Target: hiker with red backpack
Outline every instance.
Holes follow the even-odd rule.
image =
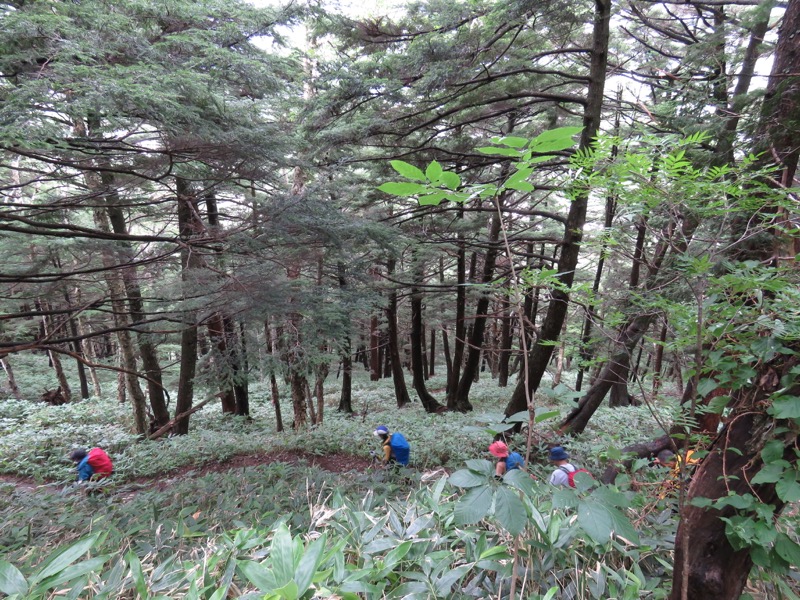
[[[570,487],[574,488],[576,487],[574,479],[575,475],[581,472],[588,473],[587,469],[577,468],[569,462],[569,456],[562,446],[555,446],[549,450],[548,458],[556,468],[549,479],[549,483],[556,486]]]
[[[78,474],[78,481],[87,481],[101,479],[110,476],[113,471],[113,464],[108,454],[100,448],[92,448],[88,453],[84,448],[79,448],[72,451],[69,458],[75,462]]]

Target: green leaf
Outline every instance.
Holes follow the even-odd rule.
[[[296,600],[300,597],[299,590],[297,584],[293,581],[289,581],[283,586],[279,588],[274,590],[274,594],[285,600]]]
[[[782,442],[778,440],[771,440],[766,443],[762,451],[762,459],[765,464],[775,462],[783,458],[784,450],[784,446]]]
[[[378,187],[379,190],[392,195],[405,197],[418,195],[423,193],[429,191],[429,187],[425,185],[413,183],[401,182],[387,182]]]
[[[441,166],[438,162],[434,160],[428,166],[424,175],[434,184],[438,183],[443,172],[443,170]]]
[[[453,473],[448,477],[448,481],[451,485],[462,488],[471,488],[486,484],[487,482],[487,476],[475,473],[476,472],[466,469],[462,469]]]
[[[503,477],[503,482],[521,491],[531,498],[535,493],[535,483],[529,473],[521,469],[515,469],[506,472]]]
[[[439,179],[440,183],[447,187],[448,189],[452,190],[456,190],[461,184],[461,178],[455,173],[446,171],[441,174]]]
[[[22,573],[12,564],[4,560],[0,560],[0,592],[8,595],[19,594],[24,597],[28,591],[28,585]]]
[[[476,150],[484,154],[493,155],[497,155],[518,158],[522,153],[518,151],[510,148],[502,148],[494,147],[488,146],[490,147],[480,147]]]
[[[780,499],[787,503],[796,502],[800,501],[800,484],[796,479],[796,472],[790,472],[789,476],[786,477],[777,482],[775,489]]]
[[[489,510],[491,505],[493,495],[491,486],[483,486],[471,489],[456,503],[454,511],[455,522],[461,525],[466,525],[478,522],[485,517]]]
[[[53,554],[45,562],[43,567],[31,580],[31,586],[36,582],[41,581],[58,573],[74,562],[92,548],[99,536],[95,534],[80,540],[65,549]]]
[[[510,558],[512,554],[509,554],[508,549],[504,546],[492,546],[483,551],[479,556],[478,560],[484,560],[492,558],[501,559]]]
[[[557,410],[550,410],[552,411],[541,412],[536,414],[535,421],[537,424],[543,421],[559,417],[561,413]]]
[[[628,519],[622,512],[615,508],[592,501],[580,501],[578,508],[578,522],[587,534],[596,542],[602,544],[606,543],[614,532],[629,542],[638,543],[638,535]]]
[[[517,491],[512,488],[503,486],[498,489],[495,496],[495,509],[494,513],[496,518],[506,531],[515,536],[522,532],[527,522],[527,513],[524,505],[520,499]]]
[[[467,468],[471,470],[485,475],[490,476],[494,474],[494,465],[490,461],[483,459],[472,459],[465,461]]]
[[[309,545],[305,550],[297,565],[294,575],[294,579],[298,588],[298,593],[301,597],[310,586],[322,559],[327,536],[323,535]]]
[[[520,411],[506,418],[505,421],[511,423],[528,423],[529,419],[529,412],[526,410]]]
[[[446,192],[440,191],[436,191],[431,193],[418,196],[418,202],[420,206],[438,206],[441,202],[443,200],[447,198],[449,194]]]
[[[417,181],[426,182],[426,177],[420,169],[406,162],[399,160],[390,161],[390,164],[395,171],[406,178]]]
[[[127,553],[126,558],[129,565],[131,575],[138,594],[140,598],[148,598],[148,593],[147,586],[143,574],[140,561],[132,550]]]
[[[528,147],[532,151],[540,153],[553,152],[563,150],[575,146],[575,141],[571,138],[584,128],[572,127],[563,127],[547,131],[532,139]]]
[[[53,588],[74,580],[92,572],[99,571],[102,567],[111,557],[110,555],[101,555],[71,566],[65,569],[56,577],[47,581],[48,588]]]
[[[701,398],[705,398],[709,394],[719,387],[718,381],[710,378],[704,378],[700,380],[697,388],[698,394]]]
[[[240,561],[237,565],[238,569],[247,580],[254,585],[261,591],[266,593],[274,590],[278,587],[274,575],[270,569],[261,564],[254,561]]]
[[[531,192],[535,190],[534,186],[529,183],[525,181],[515,180],[508,180],[504,185],[504,187],[510,189],[518,191],[527,192]]]
[[[775,483],[779,481],[783,475],[784,471],[783,465],[772,462],[774,463],[767,464],[755,475],[751,481],[752,484],[769,483]]]
[[[791,565],[796,567],[800,566],[800,545],[799,545],[785,534],[779,532],[775,542],[775,550],[777,554]]]
[[[270,548],[269,561],[274,574],[275,580],[278,587],[282,587],[293,579],[295,570],[294,547],[294,542],[287,526],[282,522],[275,530],[274,536]]]
[[[800,397],[792,396],[784,396],[774,401],[768,412],[777,419],[796,419],[800,418]]]
[[[514,148],[522,148],[528,143],[528,139],[520,137],[512,136],[507,136],[492,142],[495,143],[507,146]]]

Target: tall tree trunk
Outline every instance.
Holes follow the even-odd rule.
[[[596,304],[603,273],[606,255],[607,243],[604,235],[600,248],[599,257],[592,288],[592,298],[586,309],[580,344],[580,364],[576,379],[575,390],[580,392],[586,366],[593,353],[590,346],[592,326],[596,318]],[[608,233],[611,229],[616,211],[617,199],[616,194],[609,192],[606,197],[604,221],[604,231]],[[620,117],[621,88],[617,96],[618,107],[615,118],[615,135],[619,135]],[[612,157],[616,157],[619,149],[615,143],[612,152]],[[634,265],[638,261],[634,257]],[[642,236],[642,245],[645,240]]]
[[[176,182],[179,235],[183,243],[181,247],[181,277],[184,288],[184,299],[189,293],[189,287],[192,281],[192,271],[203,266],[203,261],[197,250],[191,247],[191,240],[202,231],[197,208],[198,199],[184,179],[177,177]],[[182,319],[180,367],[175,415],[187,413],[192,407],[197,360],[198,330],[195,311],[187,308],[183,310]],[[189,433],[189,418],[188,416],[175,424],[175,433],[181,435]]]
[[[410,398],[405,380],[403,367],[400,356],[398,326],[398,311],[397,292],[395,288],[391,288],[388,293],[388,299],[387,306],[385,310],[386,314],[388,333],[388,350],[392,366],[392,376],[397,405],[400,409],[410,403]],[[390,276],[394,273],[395,265],[395,259],[391,258],[387,263],[387,271]]]
[[[71,402],[72,391],[61,362],[58,353],[48,349],[48,354],[50,362],[55,372],[62,395],[67,402]],[[50,337],[54,332],[54,327],[50,316],[43,314],[41,324],[41,330],[45,339]],[[38,310],[44,313],[49,311],[51,307],[48,302],[42,299],[37,299],[35,303]]]
[[[430,329],[429,361],[429,366],[428,373],[431,378],[435,375],[435,363],[436,341],[436,327],[432,326]]]
[[[121,242],[116,245],[118,262],[124,266],[121,270],[122,280],[130,311],[131,325],[136,328],[136,337],[143,368],[147,379],[148,396],[153,417],[153,425],[157,428],[169,422],[170,418],[162,376],[162,372],[157,355],[157,351],[151,340],[151,335],[143,330],[148,326],[144,324],[146,316],[136,267],[134,265],[134,253],[129,244]],[[104,189],[103,196],[109,220],[113,231],[121,235],[128,235],[128,227],[117,191],[113,174],[105,172],[100,175]]]
[[[655,354],[653,364],[653,368],[652,391],[653,395],[657,394],[660,389],[662,376],[664,347],[666,342],[668,330],[666,316],[664,316],[664,321],[662,325],[658,343],[655,346]]]
[[[222,312],[217,311],[208,319],[207,326],[208,333],[212,346],[212,363],[216,380],[221,385],[218,394],[221,401],[221,408],[223,413],[234,414],[236,410],[236,399],[232,383],[233,375],[230,368],[229,351],[223,320]]]
[[[378,326],[378,319],[377,315],[373,315],[370,320],[370,381],[379,381],[381,377],[380,344],[380,338]]]
[[[276,431],[279,433],[284,430],[280,402],[280,396],[275,371],[279,360],[278,335],[272,335],[269,319],[264,322],[265,343],[272,357],[272,366],[269,373],[272,402],[276,417]]]
[[[774,516],[780,515],[785,500],[777,494],[774,477],[756,484],[751,480],[763,467],[763,450],[771,438],[783,452],[782,458],[792,477],[796,476],[798,434],[796,424],[777,437],[774,432],[783,424],[767,411],[779,389],[783,398],[797,397],[800,393],[800,383],[794,374],[800,362],[800,344],[795,340],[783,340],[786,352],[776,352],[773,358],[759,362],[751,384],[733,394],[731,410],[727,425],[715,439],[707,456],[695,474],[689,489],[676,537],[672,600],[700,598],[711,600],[732,600],[740,597],[753,563],[749,547],[735,550],[726,536],[727,523],[720,518],[755,515],[755,507],[775,506]],[[800,156],[800,74],[797,70],[800,58],[800,0],[789,0],[779,35],[761,115],[758,139],[767,146],[763,161],[776,161],[779,167],[778,176],[767,181],[774,187],[792,188]],[[754,508],[736,511],[730,506],[720,511],[695,506],[693,500],[701,497],[713,500],[728,497],[731,492],[756,497]],[[762,248],[761,263],[778,265],[783,235],[780,229],[774,229],[775,245],[771,248]],[[790,253],[784,259],[796,266],[796,253]]]
[[[424,343],[423,334],[423,321],[422,292],[419,286],[423,279],[423,268],[421,262],[417,261],[414,274],[414,284],[411,289],[411,310],[412,314],[411,333],[411,351],[413,386],[419,397],[426,412],[431,413],[436,412],[442,408],[436,399],[428,392],[423,375],[423,356],[422,347]]]
[[[457,240],[456,291],[455,321],[452,366],[449,370],[447,389],[447,407],[451,410],[455,410],[458,387],[463,358],[465,339],[466,282],[466,253],[464,235],[459,229]],[[464,220],[464,206],[458,206],[458,220]]]
[[[503,296],[502,301],[502,317],[499,348],[498,367],[498,383],[499,387],[507,387],[508,383],[510,358],[511,358],[513,338],[512,323],[512,319],[509,300],[507,296]]]
[[[490,302],[490,291],[483,291],[478,300],[475,315],[471,329],[466,363],[456,392],[456,396],[452,403],[448,400],[448,408],[462,412],[470,411],[473,407],[469,401],[469,395],[471,388],[479,369],[481,352],[483,345],[488,310]],[[486,286],[493,280],[501,228],[501,212],[505,197],[500,196],[497,200],[497,211],[493,212],[487,243],[487,248],[484,258],[483,270],[480,282]],[[503,171],[507,174],[507,168]]]
[[[588,203],[588,191],[578,192],[570,205],[557,266],[558,277],[562,287],[552,290],[546,316],[536,342],[530,352],[526,376],[520,377],[505,411],[508,416],[529,409],[528,399],[537,388],[546,369],[553,351],[553,342],[557,341],[566,316],[569,300],[569,294],[578,262],[578,257]],[[597,132],[600,123],[604,92],[608,53],[609,27],[611,12],[611,0],[595,0],[595,8],[591,60],[589,76],[590,80],[583,120],[583,129],[579,146],[582,151],[588,150]]]
[[[337,411],[349,414],[353,413],[352,402],[352,351],[350,335],[348,334],[343,337],[342,343],[339,349],[339,355],[342,367],[342,381],[340,398]],[[346,266],[344,262],[340,261],[337,264],[337,273],[339,288],[343,295],[346,292],[348,283]],[[345,317],[347,329],[350,332],[350,318],[349,315]]]

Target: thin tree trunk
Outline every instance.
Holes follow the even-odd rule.
[[[436,341],[436,327],[431,327],[430,332],[429,360],[429,368],[428,373],[431,378],[435,375],[435,363]]]
[[[370,381],[379,381],[381,377],[381,369],[380,354],[379,350],[380,346],[380,339],[378,327],[378,319],[377,315],[373,315],[370,320]]]
[[[553,342],[557,341],[567,312],[569,295],[577,265],[588,203],[588,192],[582,191],[571,202],[561,246],[561,251],[557,265],[558,277],[562,287],[551,290],[551,300],[537,340],[530,352],[526,376],[520,377],[505,412],[508,416],[529,409],[528,400],[538,387],[553,351]],[[580,150],[588,150],[597,132],[601,120],[607,62],[611,5],[610,0],[595,0],[595,7],[593,37],[589,78],[590,80],[583,120],[584,127],[579,146]]]
[[[14,396],[18,400],[23,400],[22,395],[18,386],[10,363],[9,363],[7,358],[0,358],[0,364],[5,372],[9,388]]]
[[[412,314],[411,335],[411,350],[413,385],[421,401],[426,412],[431,413],[436,412],[442,408],[436,399],[428,392],[423,375],[423,358],[422,347],[424,343],[422,332],[423,327],[422,292],[418,286],[422,281],[422,264],[418,262],[415,266],[414,281],[411,291],[411,310]]]
[[[164,425],[170,419],[166,399],[166,395],[162,380],[162,373],[157,355],[157,351],[151,340],[151,335],[140,329],[148,327],[144,323],[146,316],[136,268],[134,264],[134,252],[128,243],[117,243],[116,248],[117,262],[124,266],[120,271],[130,312],[131,326],[136,327],[136,337],[143,368],[146,376],[150,407],[153,415],[153,424],[156,428]],[[103,188],[103,196],[109,221],[114,232],[121,235],[128,235],[128,227],[119,199],[113,174],[104,171],[100,177]]]
[[[455,323],[454,333],[452,366],[449,370],[447,389],[447,409],[455,409],[458,387],[463,359],[465,339],[466,280],[466,255],[464,235],[459,229],[457,240],[456,290]],[[460,205],[457,212],[459,220],[464,220],[464,207]]]
[[[190,246],[192,238],[202,231],[202,225],[199,221],[197,209],[198,199],[191,191],[187,182],[181,178],[177,178],[177,209],[180,238],[183,242],[181,249],[181,277],[183,286],[187,288],[191,278],[191,271],[200,268],[203,262],[197,251]],[[194,384],[197,362],[198,330],[195,312],[191,310],[183,310],[183,327],[181,333],[181,347],[179,381],[175,413],[180,414],[191,410],[193,402]],[[189,433],[189,418],[187,417],[176,424],[175,433],[181,435]],[[189,291],[185,289],[184,296]]]
[[[272,335],[269,320],[264,321],[265,343],[272,357],[273,364],[269,374],[272,402],[276,417],[276,431],[280,433],[284,429],[281,410],[279,389],[275,372],[278,361],[279,353],[277,335]]]
[[[344,336],[339,352],[340,358],[342,365],[342,378],[341,393],[338,407],[338,411],[348,414],[353,414],[352,401],[352,366],[353,362],[352,358],[351,341],[349,334]],[[340,261],[337,265],[338,282],[340,291],[344,294],[348,286],[346,266],[345,263]],[[347,318],[347,330],[350,330],[349,315]]]
[[[512,326],[512,319],[509,300],[507,296],[503,296],[502,301],[502,310],[499,354],[498,361],[498,383],[499,387],[508,387],[509,368],[512,350],[513,337]]]
[[[388,334],[388,350],[392,366],[392,375],[397,406],[401,408],[410,403],[410,399],[404,375],[400,354],[398,328],[397,324],[398,320],[397,290],[392,287],[388,293],[388,299],[387,306],[385,310],[387,322]],[[395,259],[390,259],[387,263],[387,271],[390,276],[394,273],[395,265]]]
[[[49,350],[48,354],[50,362],[54,370],[61,389],[62,395],[67,402],[71,402],[72,392],[61,362],[58,353]],[[43,315],[41,322],[42,333],[45,338],[49,337],[53,332],[53,324],[51,320],[47,315]],[[46,312],[50,310],[49,304],[45,300],[37,299],[36,306],[41,312]]]
[[[655,347],[655,355],[653,365],[653,371],[652,390],[653,396],[657,394],[660,388],[662,375],[664,346],[667,338],[667,325],[666,316],[664,316],[664,321],[662,325],[659,340]]]

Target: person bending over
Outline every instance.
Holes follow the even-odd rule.
[[[410,455],[410,446],[404,435],[398,432],[390,433],[388,429],[385,425],[380,425],[373,431],[373,435],[380,439],[384,455],[382,461],[383,465],[391,465],[389,464],[408,466]]]
[[[78,448],[71,452],[70,457],[76,465],[78,477],[78,481],[87,481],[101,479],[110,476],[113,471],[113,464],[108,454],[100,448],[93,448],[88,452],[82,448]]]
[[[524,464],[524,460],[521,455],[516,452],[511,452],[506,444],[501,441],[494,441],[488,448],[489,452],[498,459],[495,468],[495,477],[502,478],[505,473],[511,470],[523,468]]]

